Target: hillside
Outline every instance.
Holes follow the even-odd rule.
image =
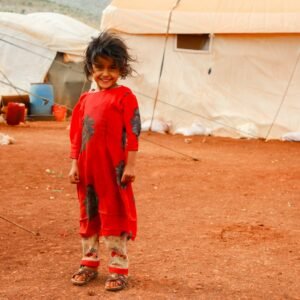
[[[9,0],[0,0],[1,12],[10,12],[26,14],[36,12],[54,12],[63,14],[68,15],[81,21],[99,30],[102,10],[110,3],[110,0],[46,0],[17,0],[13,1]]]

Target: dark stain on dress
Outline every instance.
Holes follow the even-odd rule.
[[[98,198],[94,188],[93,185],[88,185],[87,187],[87,191],[85,201],[86,212],[89,220],[90,220],[97,216],[98,214]]]
[[[126,128],[124,127],[123,126],[122,133],[122,146],[121,144],[123,151],[125,149],[127,140]]]
[[[119,164],[117,165],[115,169],[116,173],[116,179],[118,186],[120,186],[122,188],[126,188],[126,183],[122,183],[121,181],[125,166],[125,164],[124,160],[121,160]]]

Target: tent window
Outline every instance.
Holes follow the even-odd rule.
[[[210,34],[178,34],[177,37],[177,43],[176,48],[179,50],[188,50],[205,51],[209,51],[210,49],[211,38]]]

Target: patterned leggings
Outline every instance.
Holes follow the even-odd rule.
[[[110,258],[108,266],[110,273],[115,273],[119,274],[128,275],[128,269],[129,263],[127,255],[127,238],[126,234],[121,236],[107,236],[103,237],[104,243],[105,241],[106,246],[110,253]],[[100,262],[98,256],[99,243],[99,239],[98,235],[94,235],[94,236],[86,238],[82,238],[82,242],[83,256],[81,262],[81,266],[85,266],[89,267],[98,268]]]

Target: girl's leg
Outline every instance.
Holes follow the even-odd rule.
[[[100,222],[98,214],[98,199],[94,189],[92,185],[87,185],[87,188],[83,183],[78,185],[78,192],[80,207],[80,233],[82,237],[82,247],[83,255],[80,263],[80,267],[78,271],[73,275],[71,280],[73,284],[82,285],[88,282],[93,279],[98,275],[97,271],[99,264],[98,252],[99,244],[99,238],[98,234],[100,226]]]
[[[99,265],[98,251],[99,247],[99,239],[98,235],[95,235],[90,237],[84,238],[82,238],[82,245],[83,257],[82,257],[80,265],[92,268],[96,268],[97,269]]]
[[[127,278],[128,272],[129,262],[127,254],[127,235],[120,236],[108,236],[104,237],[105,243],[110,253],[110,258],[108,267],[110,275],[105,285],[106,290],[114,291],[123,289],[127,283]]]
[[[98,253],[99,243],[99,239],[98,234],[100,227],[100,221],[98,211],[98,198],[94,188],[92,184],[85,185],[83,179],[81,183],[77,185],[78,190],[78,194],[80,206],[80,233],[82,237],[82,243],[83,257],[81,261],[81,265],[84,266],[97,268],[99,264]]]
[[[82,244],[83,256],[80,263],[80,267],[78,271],[74,274],[73,275],[71,280],[73,284],[78,285],[83,285],[87,283],[93,279],[97,277],[98,273],[97,271],[99,264],[98,252],[99,244],[99,239],[98,235],[96,235],[86,238],[82,238]]]
[[[109,269],[109,273],[115,273],[119,274],[128,275],[128,270],[129,262],[127,254],[127,236],[108,236],[104,237],[104,241],[110,253],[110,259],[108,267]]]

